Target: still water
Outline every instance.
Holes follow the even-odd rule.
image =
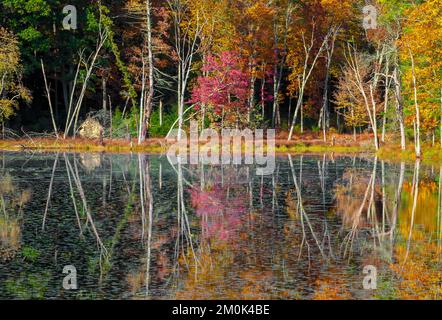
[[[389,163],[370,157],[347,157],[294,155],[277,157],[275,174],[263,177],[255,175],[254,166],[171,165],[165,156],[133,154],[1,153],[0,158],[0,299],[296,299],[442,299],[442,189],[441,167],[414,163]],[[68,290],[72,285],[73,267],[76,271],[76,290]]]

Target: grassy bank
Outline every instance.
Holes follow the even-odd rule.
[[[37,138],[32,139],[0,140],[0,150],[7,151],[24,151],[28,150],[51,151],[95,152],[112,152],[116,153],[135,152],[158,153],[166,153],[170,144],[164,139],[149,139],[145,142],[139,145],[135,140],[130,141],[123,139],[104,140],[102,145],[98,140],[77,139],[70,139]],[[285,139],[277,139],[275,145],[275,151],[277,154],[294,153],[330,153],[330,152],[342,154],[357,153],[373,153],[372,148],[365,146],[350,144],[334,145],[322,143],[317,140],[296,139],[289,142]]]
[[[70,138],[66,139],[42,138],[28,139],[16,139],[0,140],[0,150],[7,151],[31,151],[35,150],[42,151],[83,152],[104,152],[115,153],[142,152],[156,154],[166,153],[170,145],[163,139],[149,139],[139,146],[135,138],[131,141],[124,139],[108,139],[104,140],[102,145],[98,140],[90,140],[77,138],[75,139]],[[386,144],[377,152],[367,139],[362,139],[357,142],[343,138],[334,140],[334,144],[330,143],[325,143],[318,139],[313,139],[309,137],[303,139],[295,137],[291,142],[277,137],[275,150],[277,154],[285,154],[308,153],[317,154],[332,153],[345,155],[352,154],[368,154],[373,156],[377,154],[380,159],[394,161],[401,161],[414,162],[416,158],[413,146],[410,144],[404,152],[395,144]],[[424,143],[421,161],[431,163],[442,162],[442,150],[439,146],[425,145]]]
[[[24,151],[29,150],[52,151],[94,152],[112,152],[117,153],[134,152],[163,153],[167,151],[167,146],[164,139],[150,139],[139,146],[135,140],[129,141],[121,139],[104,140],[102,145],[98,140],[90,140],[77,138],[72,140],[71,138],[65,139],[37,138],[35,139],[26,139],[4,140],[0,140],[0,150],[9,151]]]
[[[410,162],[415,162],[417,159],[415,152],[414,146],[410,143],[406,149],[407,150],[401,150],[400,146],[394,145],[383,145],[377,153],[380,159],[401,161]],[[423,144],[422,147],[422,155],[420,159],[422,163],[438,163],[442,162],[442,150],[439,145],[434,146],[431,144]]]

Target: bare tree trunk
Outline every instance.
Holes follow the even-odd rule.
[[[183,82],[182,77],[183,79],[181,62],[179,63],[178,72],[178,93],[177,97],[178,103],[178,138],[179,142],[181,139],[181,135],[183,124],[184,103],[184,101],[182,98],[183,93],[182,92]]]
[[[355,81],[354,82],[363,98],[366,111],[369,119],[369,123],[371,127],[374,137],[373,141],[376,150],[379,150],[379,143],[377,125],[377,107],[375,97],[375,91],[377,87],[378,81],[378,75],[380,66],[381,66],[384,55],[384,47],[380,52],[377,48],[376,55],[376,63],[375,67],[373,80],[369,84],[369,93],[366,92],[367,81],[361,73],[360,68],[361,59],[355,48],[348,43],[348,56],[346,53],[345,57],[348,65],[355,77]]]
[[[113,138],[113,123],[112,106],[110,94],[108,97],[109,101],[109,105],[110,121],[110,128],[109,126],[110,132],[110,140],[114,139]]]
[[[289,141],[291,140],[293,135],[294,129],[294,127],[296,123],[297,115],[301,106],[303,102],[303,98],[302,100],[301,95],[303,96],[303,89],[301,89],[298,97],[296,107],[294,112],[293,119],[290,130],[288,140]]]
[[[177,139],[180,141],[183,124],[183,119],[185,100],[185,95],[189,79],[191,69],[192,69],[194,57],[199,49],[199,45],[198,40],[202,30],[202,22],[197,13],[197,20],[191,25],[188,23],[186,15],[187,6],[179,0],[166,0],[172,13],[173,26],[174,30],[174,45],[177,57],[178,57],[177,93],[178,107],[178,135]]]
[[[323,104],[320,115],[319,127],[320,129],[322,125],[323,133],[323,141],[325,142],[327,141],[327,137],[326,133],[329,126],[329,89],[330,71],[335,45],[336,39],[340,29],[340,26],[330,28],[332,31],[331,43],[326,45],[327,56],[326,71],[326,75],[324,85]]]
[[[106,78],[104,74],[103,73],[102,82],[102,107],[104,112],[106,112],[107,108],[107,93],[106,82]]]
[[[320,114],[320,118],[318,123],[318,127],[321,128],[322,126],[323,136],[323,141],[325,142],[327,141],[327,137],[326,132],[327,132],[328,110],[328,95],[329,89],[328,91],[329,81],[329,77],[330,63],[328,60],[327,65],[326,78],[324,84],[323,105]]]
[[[376,112],[376,105],[374,97],[373,87],[374,86],[370,85],[370,92],[372,108],[372,120],[373,118],[372,124],[372,128],[374,136],[374,142],[376,150],[379,150],[379,142],[377,125]]]
[[[289,142],[292,138],[294,128],[296,121],[297,115],[299,111],[303,104],[304,92],[307,83],[309,79],[324,48],[328,41],[331,34],[330,32],[326,35],[311,64],[309,68],[308,64],[309,60],[314,45],[315,31],[314,26],[313,28],[309,45],[306,43],[304,34],[302,37],[305,54],[303,71],[300,77],[298,100],[294,114],[293,119],[288,138]]]
[[[303,106],[301,103],[300,112],[300,127],[301,125],[300,129],[302,135],[304,132],[304,121],[303,110]]]
[[[415,66],[414,57],[410,49],[408,49],[411,60],[412,68],[412,72],[413,88],[414,94],[415,114],[416,118],[415,125],[415,147],[416,157],[419,158],[421,157],[420,130],[420,110],[418,102],[417,91],[417,83],[415,71]]]
[[[440,89],[440,145],[442,149],[442,86]]]
[[[382,133],[381,140],[383,143],[385,142],[386,126],[387,113],[388,109],[389,96],[389,92],[391,81],[391,79],[389,75],[389,59],[386,60],[386,65],[385,70],[386,68],[385,75],[385,84],[384,103],[384,110],[382,128]]]
[[[41,66],[44,79],[45,87],[48,101],[50,110],[51,118],[55,135],[56,135],[57,140],[59,137],[58,132],[54,116],[51,99],[50,93],[50,89],[48,86],[45,70],[43,61],[41,58]]]
[[[154,91],[154,70],[153,59],[152,36],[152,32],[151,9],[151,4],[150,0],[146,0],[146,32],[147,50],[148,58],[147,56],[148,72],[148,93],[145,97],[143,103],[143,114],[142,121],[140,124],[140,134],[138,142],[139,144],[145,141],[148,133],[150,118],[152,111],[152,106]]]
[[[401,141],[401,149],[404,150],[406,149],[406,143],[405,128],[403,110],[403,104],[401,88],[401,80],[398,68],[398,63],[396,60],[393,75],[393,79],[395,87],[396,109],[396,114],[399,124],[400,133]],[[442,136],[441,138],[441,146],[442,144]]]
[[[74,80],[71,86],[69,86],[69,84],[66,85],[68,93],[70,94],[68,103],[66,121],[65,125],[65,129],[63,137],[65,140],[69,132],[69,122],[74,101],[74,93],[76,86],[79,73],[82,62],[82,57],[83,51],[80,51],[79,55],[79,59],[75,75]]]
[[[143,140],[142,136],[143,130],[143,123],[145,108],[144,106],[145,102],[146,82],[145,63],[144,50],[142,53],[142,84],[140,100],[139,120],[139,124],[137,129],[138,135],[138,145],[139,143],[140,145]]]
[[[145,125],[143,136],[145,138],[147,137],[149,128],[150,118],[152,111],[152,106],[154,94],[154,64],[153,55],[152,36],[152,32],[151,9],[151,5],[150,0],[146,0],[147,22],[147,39],[148,57],[149,79],[149,91],[146,102],[145,107],[146,108],[144,122],[144,127]]]
[[[284,54],[275,65],[274,71],[273,96],[272,124],[273,127],[276,127],[280,125],[280,120],[279,103],[278,98],[281,85],[283,70],[285,62],[285,54],[287,50],[287,38],[291,21],[291,14],[293,10],[293,4],[288,0],[286,9],[285,22],[283,36],[283,46]],[[276,49],[279,45],[278,27],[275,21],[274,28],[274,45]]]
[[[76,136],[77,124],[78,119],[84,96],[86,92],[88,81],[92,74],[93,69],[94,71],[96,61],[101,50],[107,40],[108,34],[106,30],[101,28],[101,21],[99,27],[99,32],[97,44],[95,51],[85,62],[86,66],[86,72],[82,87],[74,109],[71,116],[70,111],[73,101],[73,94],[75,90],[76,82],[80,67],[82,58],[82,53],[80,53],[80,61],[77,68],[77,73],[74,82],[74,86],[72,90],[68,113],[67,118],[66,126],[64,134],[65,139],[70,130],[73,124],[74,137]]]
[[[256,77],[253,75],[252,75],[250,80],[250,84],[249,101],[248,113],[247,118],[249,123],[251,120],[251,112],[252,112],[254,108],[255,98],[255,87]]]
[[[160,128],[163,124],[162,115],[163,109],[162,111],[163,107],[163,103],[161,99],[159,105],[159,120]]]
[[[289,100],[288,116],[287,120],[288,119],[287,125],[290,126],[291,113],[292,103],[292,98],[290,95]]]
[[[265,100],[263,94],[264,96],[265,84],[265,77],[264,77],[261,82],[261,107],[262,117],[264,120],[265,116]]]

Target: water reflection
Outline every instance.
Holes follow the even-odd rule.
[[[115,155],[101,154],[45,154],[3,153],[0,183],[0,299],[40,298],[98,299],[105,298],[140,299],[220,299],[328,299],[407,298],[440,299],[442,291],[441,259],[442,243],[442,169],[420,164],[390,163],[374,158],[319,156],[289,156],[277,158],[275,174],[268,176],[256,176],[253,166],[170,165],[166,157],[140,154]],[[74,292],[62,289],[63,268],[66,264],[77,267],[79,289]],[[363,290],[363,269],[368,264],[378,268],[377,290]]]

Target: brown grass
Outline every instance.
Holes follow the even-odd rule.
[[[0,149],[7,151],[21,151],[30,150],[53,151],[73,151],[96,152],[139,152],[144,151],[156,153],[160,153],[166,151],[166,143],[164,139],[148,139],[147,141],[140,145],[133,139],[129,141],[125,139],[105,139],[102,146],[98,140],[93,140],[78,138],[57,139],[51,138],[37,138],[32,139],[0,140]]]
[[[397,141],[391,136],[387,136],[387,142],[382,145],[380,150],[376,152],[373,146],[373,135],[368,133],[358,134],[355,142],[352,135],[345,134],[329,133],[327,138],[327,142],[323,142],[322,133],[318,132],[306,132],[302,135],[298,134],[294,135],[291,141],[287,141],[288,132],[284,131],[277,131],[275,145],[276,143],[276,154],[283,154],[307,153],[318,154],[331,153],[340,154],[365,154],[378,155],[381,159],[395,161],[415,161],[414,151],[412,143],[408,143],[408,147],[406,151],[401,151]],[[27,150],[73,152],[105,152],[112,153],[143,152],[155,154],[161,154],[166,153],[170,144],[163,138],[148,139],[139,146],[135,138],[130,141],[126,139],[105,139],[102,146],[98,140],[92,140],[80,138],[55,139],[55,138],[24,138],[12,140],[0,140],[0,150],[7,151],[25,151]],[[429,145],[423,144],[423,162],[442,162],[442,149]]]

